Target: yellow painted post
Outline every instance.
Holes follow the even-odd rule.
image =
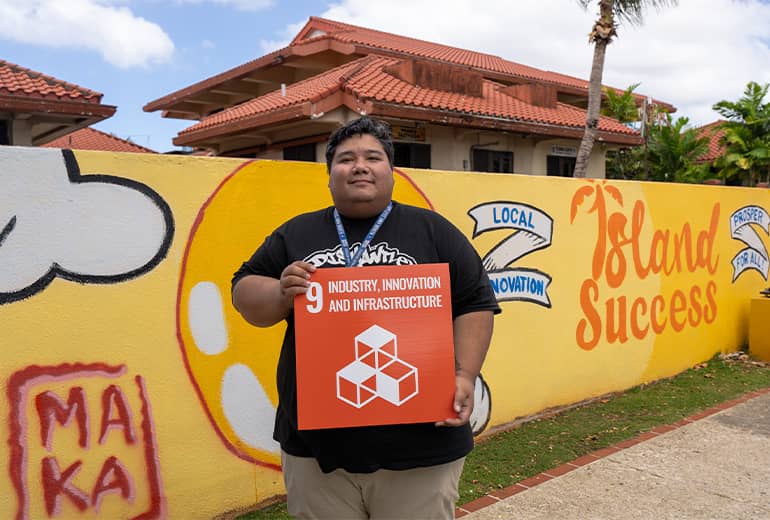
[[[770,298],[755,298],[751,299],[749,330],[749,348],[751,353],[758,358],[764,361],[770,361]]]

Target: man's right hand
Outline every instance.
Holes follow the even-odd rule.
[[[279,281],[280,292],[282,301],[284,306],[289,309],[293,309],[294,301],[295,296],[306,293],[310,284],[309,280],[312,273],[316,271],[316,267],[312,264],[302,261],[295,261],[287,266],[282,272]]]
[[[232,296],[234,306],[249,323],[259,327],[269,327],[285,319],[290,313],[294,306],[294,297],[299,294],[306,293],[310,284],[309,279],[316,267],[309,263],[301,261],[295,261],[283,270],[279,279],[258,275],[247,275],[240,279],[234,286]]]

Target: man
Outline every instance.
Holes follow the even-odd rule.
[[[463,234],[439,214],[393,201],[393,146],[387,124],[364,116],[340,128],[330,137],[326,157],[333,207],[295,217],[276,229],[233,277],[233,304],[249,323],[265,328],[285,319],[288,325],[279,359],[277,379],[279,397],[274,434],[282,449],[282,463],[287,492],[289,513],[298,518],[393,518],[402,519],[453,518],[459,479],[465,457],[474,445],[468,420],[472,411],[475,379],[479,373],[492,335],[493,314],[500,311],[478,255]],[[454,408],[458,415],[437,423],[377,426],[298,431],[297,424],[296,379],[293,304],[295,296],[306,292],[316,268],[368,265],[385,256],[371,253],[387,249],[393,264],[449,263],[456,369]]]

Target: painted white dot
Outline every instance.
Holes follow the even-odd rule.
[[[214,355],[222,353],[228,346],[228,337],[224,317],[222,300],[217,284],[207,281],[198,283],[191,289],[188,306],[188,314],[189,326],[195,343],[199,350],[208,355]]]
[[[279,453],[279,444],[273,440],[272,435],[275,418],[276,410],[260,383],[249,367],[242,364],[234,364],[226,370],[222,380],[221,397],[224,414],[236,435],[245,443],[254,448],[277,454]]]

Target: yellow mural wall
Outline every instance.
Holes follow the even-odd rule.
[[[3,332],[0,377],[6,389],[0,403],[4,471],[0,483],[0,518],[212,518],[224,512],[244,509],[283,492],[277,447],[271,438],[276,398],[275,369],[284,325],[261,330],[247,325],[230,306],[229,283],[233,273],[273,229],[292,215],[330,205],[324,165],[315,164],[2,147],[0,157],[0,328]],[[406,170],[396,173],[395,200],[434,209],[456,224],[471,240],[484,261],[501,305],[474,415],[477,433],[553,406],[564,405],[677,373],[717,353],[736,349],[747,343],[750,300],[767,285],[770,190],[755,189]]]

